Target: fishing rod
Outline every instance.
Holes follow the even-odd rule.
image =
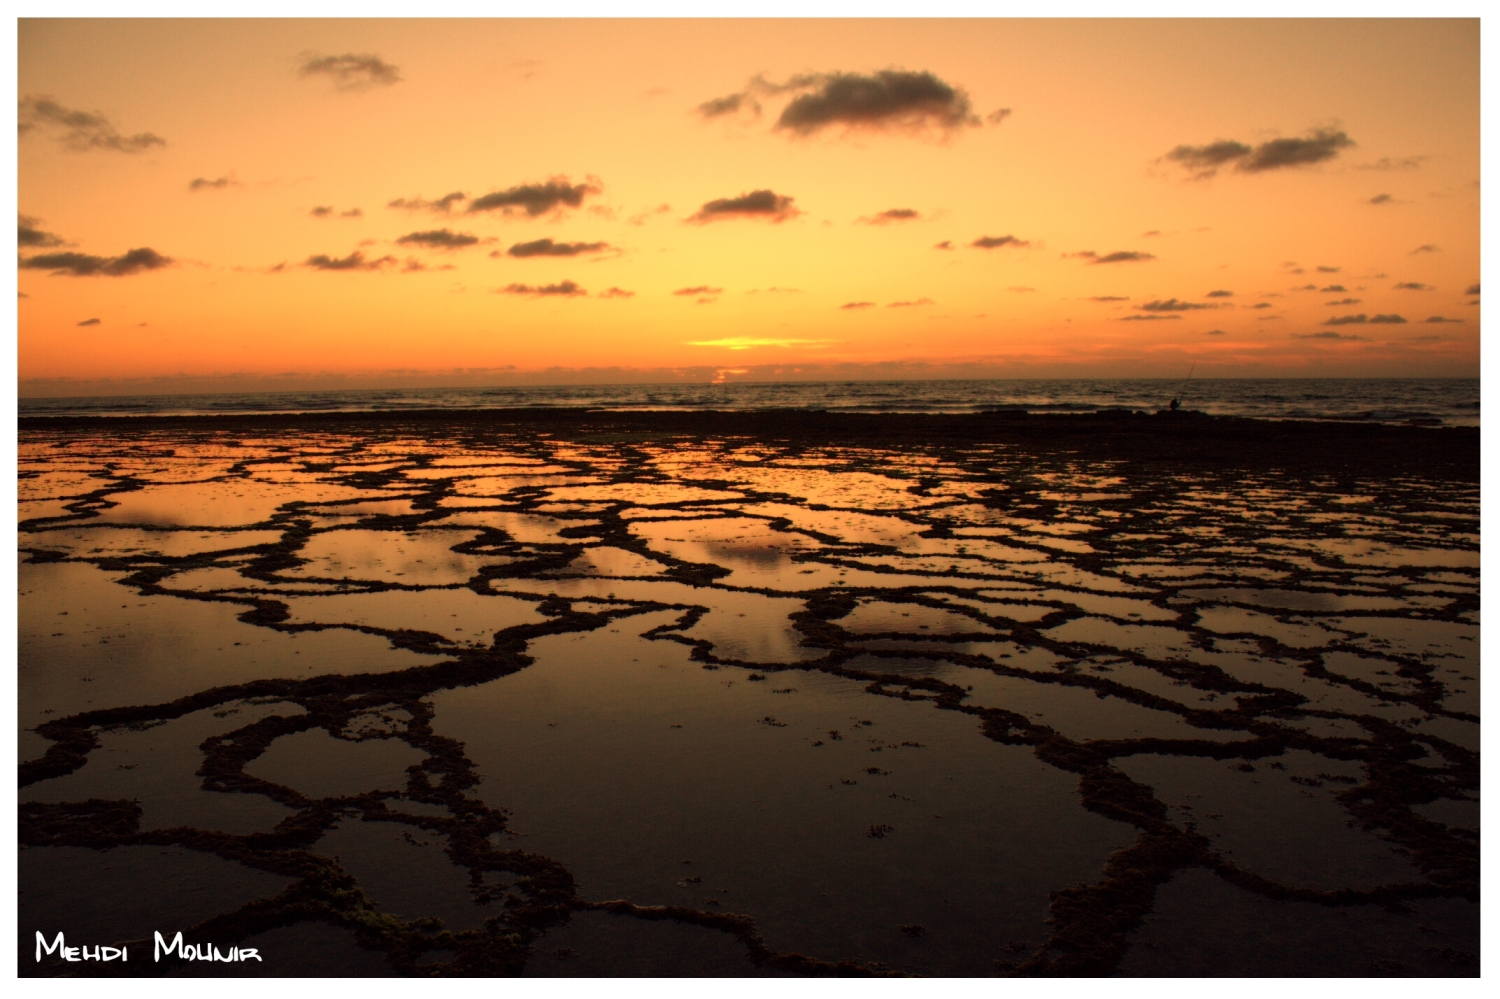
[[[1180,406],[1180,402],[1183,391],[1190,381],[1196,366],[1195,360],[1190,368],[1189,374],[1180,387],[1178,391],[1171,400],[1170,409],[1175,412]]]

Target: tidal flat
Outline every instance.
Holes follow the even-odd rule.
[[[1477,975],[1479,971],[1479,430],[1272,422],[1195,415],[966,416],[488,411],[243,417],[23,419],[19,439],[20,972],[25,975],[749,976],[754,975]],[[257,950],[262,962],[150,961],[155,933]],[[130,949],[129,963],[31,961],[35,933]]]

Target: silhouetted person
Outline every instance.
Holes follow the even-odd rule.
[[[1179,410],[1180,406],[1180,400],[1174,397],[1170,402],[1169,407],[1170,411],[1175,412]]]

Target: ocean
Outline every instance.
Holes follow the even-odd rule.
[[[481,388],[380,389],[19,399],[19,417],[66,416],[187,415],[441,409],[564,408],[677,411],[790,409],[882,413],[960,413],[1021,411],[1036,413],[1084,413],[1109,409],[1158,410],[1178,396],[1184,408],[1218,415],[1280,420],[1355,420],[1387,423],[1436,422],[1446,425],[1479,425],[1481,383],[1476,379],[1203,379],[1185,381],[1134,379],[1070,379],[1066,380],[968,380],[520,386]]]

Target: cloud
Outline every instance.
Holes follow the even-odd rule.
[[[1480,288],[1480,284],[1476,283],[1467,287],[1465,291],[1465,295],[1473,296],[1477,296],[1481,294]]]
[[[156,146],[166,146],[165,140],[151,133],[140,133],[130,136],[122,135],[104,114],[67,109],[47,96],[37,97],[28,96],[19,101],[18,134],[22,137],[36,131],[50,132],[67,148],[80,152],[100,149],[128,153],[139,153]]]
[[[314,206],[310,212],[310,216],[320,218],[331,216],[334,210],[332,206]]]
[[[1225,331],[1218,329],[1206,331],[1204,335],[1211,336],[1219,336],[1226,335]]]
[[[419,196],[411,199],[399,198],[387,203],[388,208],[412,211],[429,211],[439,214],[449,214],[456,203],[466,200],[466,195],[462,192],[454,191],[435,201],[425,200]]]
[[[1440,252],[1440,248],[1433,244],[1425,244],[1410,251],[1410,255],[1415,255],[1423,253],[1431,253]]]
[[[1212,298],[1224,298],[1233,297],[1234,291],[1219,289],[1206,293],[1205,297]]]
[[[40,229],[41,220],[37,218],[18,214],[18,238],[17,243],[19,247],[33,247],[44,248],[64,245],[64,241],[60,236]]]
[[[1321,331],[1310,333],[1293,333],[1288,335],[1294,338],[1305,339],[1335,340],[1348,341],[1366,341],[1367,338],[1353,334],[1349,334],[1332,331]]]
[[[310,256],[302,265],[314,269],[327,271],[378,270],[387,265],[397,263],[397,258],[389,255],[376,259],[367,260],[361,251],[356,250],[344,258],[334,258],[324,254]]]
[[[1181,301],[1174,297],[1167,300],[1153,300],[1137,307],[1138,311],[1155,312],[1181,312],[1185,311],[1218,308],[1218,304],[1206,303],[1194,303]]]
[[[722,294],[724,289],[707,286],[693,286],[677,289],[671,293],[676,296],[715,295]]]
[[[402,80],[398,68],[371,54],[345,54],[336,56],[326,56],[306,55],[299,71],[301,76],[326,76],[332,79],[337,89],[344,90],[366,89],[377,85],[384,86],[394,85]]]
[[[985,122],[992,126],[1000,124],[1013,113],[1010,108],[1002,108],[996,110],[985,116]]]
[[[1397,314],[1376,314],[1369,319],[1372,324],[1404,324],[1408,321],[1403,317]]]
[[[952,250],[955,248],[951,241],[945,240],[934,245],[932,249],[943,250]]]
[[[1320,273],[1339,273],[1342,268],[1333,266],[1320,265],[1315,269]]]
[[[1091,265],[1127,262],[1142,262],[1156,259],[1154,255],[1140,251],[1117,251],[1101,256],[1093,251],[1081,251],[1072,255],[1088,259]]]
[[[1308,285],[1299,286],[1291,288],[1292,291],[1317,291],[1318,289],[1315,284],[1306,284]]]
[[[1094,296],[1089,298],[1089,301],[1102,303],[1109,302],[1128,301],[1128,296]]]
[[[751,110],[757,117],[761,112],[761,105],[747,92],[739,92],[706,101],[698,106],[697,111],[705,118],[712,118],[736,113],[746,109]]]
[[[1268,302],[1261,302],[1247,307],[1256,310],[1273,308],[1272,304]]]
[[[478,237],[467,233],[456,233],[446,228],[436,230],[411,232],[394,240],[399,245],[412,245],[435,249],[457,249],[474,245],[480,241]]]
[[[586,291],[571,280],[565,280],[557,284],[537,286],[515,283],[509,285],[502,289],[496,289],[497,293],[516,295],[573,297],[587,295]]]
[[[538,240],[516,244],[510,247],[507,252],[509,256],[520,258],[539,256],[556,256],[569,257],[589,253],[597,253],[611,249],[607,242],[595,242],[557,243],[548,237]]]
[[[1331,317],[1323,323],[1323,325],[1334,326],[1369,323],[1376,324],[1403,324],[1407,322],[1405,318],[1396,314],[1379,314],[1368,317],[1364,314]]]
[[[77,323],[76,326],[80,327],[84,327],[101,325],[101,320],[97,318],[91,318]]]
[[[591,176],[582,184],[572,184],[566,176],[556,176],[544,183],[524,184],[488,194],[475,199],[468,204],[467,212],[474,213],[498,209],[508,216],[518,209],[524,211],[527,216],[534,217],[565,206],[575,208],[580,207],[585,196],[600,194],[603,189],[602,182]]]
[[[1355,165],[1355,169],[1385,171],[1418,169],[1423,161],[1430,157],[1424,156],[1418,156],[1398,159],[1393,159],[1389,157],[1384,157],[1374,162]]]
[[[1009,235],[1000,237],[982,236],[971,243],[970,247],[985,249],[990,249],[1008,246],[1025,247],[1029,246],[1031,242]]]
[[[201,177],[193,179],[188,186],[189,192],[196,192],[206,190],[218,190],[233,186],[242,186],[231,176],[227,175],[213,180]]]
[[[1182,316],[1166,314],[1137,314],[1120,317],[1120,321],[1148,321],[1171,320],[1180,320]]]
[[[856,302],[849,302],[842,305],[838,308],[845,310],[856,310],[874,307],[875,303],[867,301],[858,301]]]
[[[661,203],[654,209],[647,211],[643,211],[626,219],[628,223],[634,225],[642,225],[654,215],[666,214],[671,211],[670,205],[666,203]]]
[[[866,224],[882,225],[897,222],[917,220],[921,217],[919,212],[909,208],[896,208],[883,211],[874,216],[857,220]]]
[[[793,206],[793,197],[778,195],[768,189],[760,189],[732,198],[715,199],[706,203],[686,221],[702,224],[715,220],[735,218],[767,218],[776,224],[803,213]]]
[[[149,248],[136,248],[118,257],[103,257],[70,252],[38,255],[21,259],[18,266],[25,269],[40,269],[51,270],[55,274],[67,274],[73,276],[127,276],[171,266],[175,261]]]
[[[1238,141],[1221,139],[1204,146],[1179,145],[1164,155],[1164,159],[1181,165],[1199,179],[1211,178],[1222,168],[1232,164],[1237,172],[1254,173],[1283,168],[1309,165],[1335,158],[1342,149],[1356,145],[1343,131],[1322,128],[1310,131],[1305,137],[1276,139],[1251,147]]]
[[[361,209],[356,207],[340,213],[340,217],[347,218],[358,218],[363,217],[363,213]]]
[[[1338,284],[1332,284],[1316,290],[1318,290],[1323,293],[1343,293],[1347,291],[1345,286]]]
[[[838,72],[798,75],[779,85],[757,76],[742,91],[702,103],[696,110],[707,119],[746,110],[758,115],[762,109],[755,95],[768,97],[786,93],[798,93],[783,109],[774,128],[797,136],[809,136],[831,126],[843,126],[847,130],[887,131],[900,130],[914,132],[933,127],[945,133],[980,124],[966,92],[947,83],[928,71],[916,72],[892,68],[868,74]],[[995,111],[990,118],[997,125],[1006,115]]]
[[[1374,205],[1380,205],[1392,202],[1394,200],[1393,196],[1387,193],[1381,193],[1369,198],[1367,203]]]
[[[1465,321],[1460,318],[1447,318],[1440,316],[1432,316],[1424,321],[1428,324],[1453,323],[1462,323]]]
[[[1325,304],[1329,306],[1344,306],[1358,304],[1362,301],[1361,299],[1353,298],[1352,297],[1339,300],[1331,301]]]
[[[886,308],[896,308],[929,305],[935,304],[933,300],[929,298],[924,297],[916,300],[908,301],[896,301],[887,304]]]
[[[1436,290],[1432,287],[1419,282],[1402,282],[1392,287],[1397,290],[1429,291]]]
[[[401,268],[402,273],[407,273],[422,272],[432,270],[443,271],[456,269],[455,265],[451,264],[445,264],[437,266],[431,266],[414,257],[408,257]]]
[[[604,299],[625,298],[630,298],[635,296],[635,292],[622,289],[618,287],[612,287],[600,293],[597,297]]]

